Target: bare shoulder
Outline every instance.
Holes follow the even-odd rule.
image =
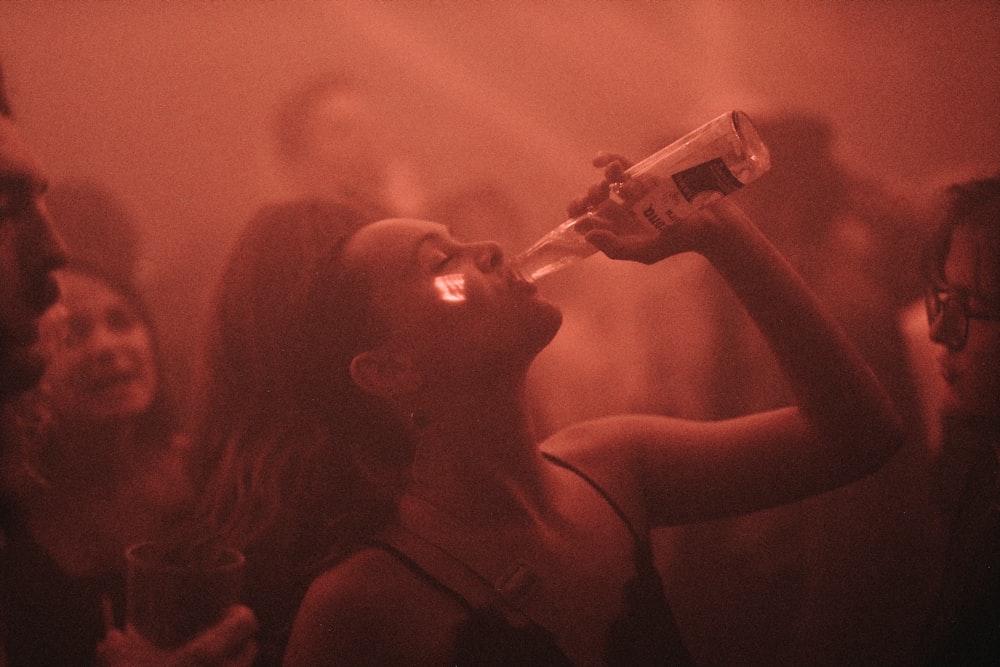
[[[693,421],[655,415],[630,414],[604,417],[576,423],[555,433],[540,444],[544,451],[573,462],[586,462],[597,467],[621,470],[624,465],[640,463],[643,449],[653,443],[666,448],[671,441],[683,441],[691,437]]]
[[[367,548],[356,553],[322,574],[311,585],[297,614],[284,664],[294,666],[336,664],[356,665],[397,664],[427,665],[442,664],[450,657],[454,628],[465,616],[463,607],[388,552],[378,548]]]
[[[379,599],[379,594],[405,584],[412,578],[412,573],[395,557],[381,549],[375,548],[366,548],[355,553],[317,577],[311,586],[307,595],[318,600],[331,600],[339,603],[348,602],[354,599],[364,599],[372,602]]]
[[[613,499],[625,512],[635,527],[641,528],[647,525],[644,491],[643,448],[654,430],[661,439],[663,434],[682,427],[682,422],[665,418],[628,415],[602,418],[578,423],[559,431],[540,444],[542,451],[567,463],[586,475]]]

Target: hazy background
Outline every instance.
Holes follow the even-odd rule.
[[[166,322],[172,351],[188,354],[196,343],[204,301],[231,240],[260,203],[285,194],[273,151],[273,110],[277,102],[317,73],[345,70],[364,80],[383,114],[385,141],[404,154],[413,170],[415,212],[434,211],[440,199],[485,182],[496,188],[478,200],[463,200],[470,214],[525,225],[518,235],[496,226],[494,234],[524,240],[563,220],[564,205],[596,178],[589,161],[597,150],[612,149],[638,157],[727,110],[741,108],[757,119],[796,113],[829,123],[837,167],[865,182],[865,197],[921,202],[936,186],[997,164],[1000,149],[1000,4],[994,0],[836,1],[832,0],[538,1],[148,2],[33,2],[0,2],[0,55],[20,128],[56,182],[87,179],[115,193],[139,221],[144,242],[143,272]],[[835,496],[680,535],[668,588],[687,638],[704,665],[857,664],[856,655],[892,655],[911,640],[897,621],[909,592],[893,592],[889,575],[919,577],[899,521],[910,509],[897,490],[912,487],[899,470]],[[564,400],[552,421],[633,407],[698,416],[745,356],[760,367],[734,373],[753,387],[753,375],[774,366],[766,355],[715,333],[734,321],[726,308],[708,303],[720,293],[709,270],[685,259],[642,272],[619,266],[575,274],[560,285],[569,321],[540,365]],[[855,210],[842,235],[828,234],[810,250],[808,201],[784,211],[782,233],[811,283],[871,350],[889,339],[898,303],[883,300],[879,288],[892,277],[825,256],[826,249],[863,260],[879,242],[879,216],[851,226],[867,212]],[[786,200],[823,197],[824,156],[799,185],[776,165],[771,183],[748,187],[761,218]],[[659,404],[639,398],[667,387]],[[890,333],[864,327],[877,319]],[[762,389],[749,398],[777,400]],[[910,271],[909,258],[891,271]]]
[[[818,112],[836,124],[838,154],[851,166],[902,190],[918,192],[929,182],[996,155],[1000,146],[1000,4],[990,0],[846,2],[829,0],[599,2],[595,0],[466,2],[457,1],[221,2],[55,2],[0,2],[0,51],[21,129],[56,179],[87,178],[110,187],[142,219],[152,258],[211,262],[258,203],[274,194],[268,127],[272,104],[312,73],[343,68],[362,74],[380,95],[420,166],[428,190],[456,186],[486,174],[523,200],[541,229],[560,220],[566,201],[594,178],[588,160],[598,149],[613,148],[633,155],[648,150],[651,137],[692,127],[729,108],[743,108],[752,115],[787,109]]]

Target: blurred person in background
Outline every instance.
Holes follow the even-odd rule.
[[[3,75],[0,69],[0,192],[0,268],[3,272],[0,281],[0,397],[5,405],[10,398],[31,387],[40,379],[44,369],[43,359],[33,349],[37,334],[37,320],[57,298],[59,292],[50,273],[65,263],[67,257],[65,245],[54,229],[42,198],[48,184],[46,175],[32,153],[24,143],[14,123],[3,85]]]
[[[163,387],[152,324],[134,287],[83,262],[73,262],[57,274],[62,298],[40,319],[40,347],[49,362],[37,388],[20,397],[16,410],[23,427],[19,447],[4,452],[3,485],[11,512],[2,565],[4,613],[9,633],[7,652],[12,665],[94,664],[99,655],[104,664],[114,665],[125,635],[114,629],[124,624],[124,551],[133,543],[159,537],[190,507],[192,492],[177,426]],[[246,609],[233,609],[228,624],[247,634],[254,622]],[[254,650],[245,638],[237,644],[246,651]]]
[[[197,283],[173,283],[157,274],[161,270],[177,271],[177,267],[152,266],[142,234],[143,223],[125,203],[121,197],[106,186],[90,179],[75,178],[54,183],[46,194],[46,203],[74,257],[86,257],[89,264],[100,266],[102,272],[135,286],[140,291],[157,333],[160,361],[159,373],[170,403],[181,405],[181,395],[190,382],[190,322],[178,305],[193,297],[184,290],[188,284],[193,292]],[[192,281],[200,279],[200,271],[189,263],[183,269],[189,273]]]
[[[26,664],[89,664],[106,630],[101,601],[107,596],[121,622],[124,610],[124,551],[129,544],[157,536],[191,499],[190,487],[183,473],[183,455],[174,442],[176,425],[171,408],[166,404],[152,326],[136,292],[119,277],[74,261],[57,275],[62,298],[40,321],[40,347],[49,362],[38,388],[20,399],[18,409],[27,434],[17,451],[7,451],[3,479],[17,520],[9,531],[2,569],[9,621],[16,630],[9,640],[9,654]]]
[[[88,453],[106,462],[103,441],[84,443],[70,430],[66,449],[60,450],[53,427],[54,406],[41,407],[43,388],[18,397],[43,378],[71,377],[72,362],[49,374],[45,369],[46,356],[57,353],[49,344],[63,344],[63,305],[45,312],[58,298],[58,287],[51,273],[66,263],[67,253],[42,200],[46,178],[12,124],[0,69],[0,371],[0,410],[0,461],[0,581],[0,664],[12,667],[95,663],[94,649],[110,621],[94,624],[94,607],[79,617],[66,619],[64,603],[82,591],[77,586],[57,591],[58,583],[99,573],[114,556],[102,551],[117,547],[114,541],[128,531],[111,529],[93,537],[81,534],[91,527],[111,525],[117,520],[109,497],[92,498],[78,486],[84,477],[95,474],[91,462],[67,448],[81,444],[89,445]],[[185,667],[197,664],[240,665],[229,658],[248,648],[255,620],[247,608],[233,607],[226,618],[187,645],[169,654],[154,649],[132,633],[110,630],[99,662],[109,666]],[[73,408],[72,388],[67,386],[61,411],[84,412]],[[83,593],[101,614],[101,606],[92,589]],[[96,511],[83,526],[72,524],[90,510]],[[80,471],[67,464],[75,457],[84,464]],[[78,508],[67,500],[72,494],[82,501]],[[97,479],[97,488],[108,489],[106,481]],[[73,626],[60,628],[55,616]],[[133,402],[141,403],[138,387]],[[76,642],[83,636],[86,649]]]
[[[1000,663],[1000,446],[1000,173],[992,176],[955,183],[946,189],[939,226],[927,250],[925,310],[935,358],[941,378],[939,443],[933,448],[938,485],[936,500],[942,514],[945,530],[944,566],[931,624],[925,637],[929,665],[995,665]]]
[[[183,526],[174,538],[189,545],[205,540],[238,548],[246,555],[245,599],[259,618],[260,665],[279,665],[294,615],[308,585],[340,545],[368,529],[367,523],[343,521],[343,504],[364,499],[341,473],[343,451],[316,415],[297,402],[303,380],[292,346],[309,285],[316,277],[319,263],[339,236],[369,220],[353,209],[325,201],[308,199],[266,205],[248,222],[233,247],[216,288],[195,393],[192,430],[193,468],[201,497],[192,524]]]
[[[45,207],[43,195],[47,185],[47,177],[15,127],[5,88],[3,70],[0,66],[0,458],[21,441],[22,435],[10,404],[23,392],[32,388],[44,373],[44,359],[35,348],[38,337],[38,320],[58,297],[58,288],[52,273],[67,261],[67,252],[63,242],[55,230]],[[0,483],[0,564],[6,560],[7,535],[14,518],[6,489]],[[0,606],[0,665],[8,665],[6,645],[11,635],[5,605]],[[7,597],[6,589],[0,589],[0,596]]]
[[[380,107],[377,98],[362,80],[344,72],[326,72],[308,79],[280,100],[274,111],[273,132],[279,176],[283,183],[286,198],[318,198],[362,208],[375,214],[375,218],[396,215],[412,215],[423,207],[425,197],[416,172],[401,150],[401,144],[394,138],[391,121]]]

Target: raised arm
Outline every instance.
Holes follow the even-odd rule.
[[[768,342],[793,391],[797,406],[719,422],[693,422],[655,417],[617,418],[588,423],[573,430],[557,447],[568,446],[604,470],[627,461],[628,478],[638,481],[636,496],[642,498],[653,523],[669,524],[703,520],[768,507],[831,489],[876,471],[902,443],[902,427],[890,400],[840,328],[823,309],[798,275],[749,219],[732,203],[725,199],[687,221],[670,225],[663,233],[615,233],[614,211],[606,206],[586,238],[612,258],[651,263],[684,251],[695,251],[707,258],[725,279]]]

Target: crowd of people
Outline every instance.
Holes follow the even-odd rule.
[[[712,654],[692,629],[657,547],[662,531],[797,511],[790,530],[820,544],[832,534],[879,555],[857,580],[794,575],[798,561],[820,568],[835,555],[799,552],[776,573],[807,592],[790,610],[804,618],[876,618],[890,625],[908,604],[898,644],[869,645],[871,629],[837,622],[839,649],[765,656],[761,664],[986,665],[1000,659],[1000,173],[950,185],[922,259],[901,253],[911,275],[889,272],[869,248],[906,236],[910,222],[875,229],[842,199],[797,208],[788,196],[720,202],[662,230],[626,231],[627,210],[602,204],[630,162],[610,153],[594,159],[603,176],[568,212],[594,211],[586,239],[639,281],[666,266],[687,266],[706,336],[705,362],[684,367],[711,400],[682,403],[656,372],[642,375],[648,402],[614,414],[581,414],[544,401],[560,392],[550,348],[564,324],[564,309],[518,275],[502,245],[481,238],[482,222],[497,212],[443,204],[434,220],[397,216],[416,200],[379,181],[377,197],[357,178],[332,191],[339,161],[318,159],[310,141],[326,149],[346,135],[355,166],[374,158],[360,129],[327,136],[283,110],[281,144],[305,190],[260,209],[234,242],[215,288],[189,386],[176,388],[135,269],[134,229],[126,221],[106,244],[107,230],[87,230],[119,214],[65,205],[45,208],[47,178],[19,134],[0,77],[0,666],[497,665],[641,665],[756,664]],[[125,548],[152,539],[179,553],[236,547],[247,559],[242,601],[180,647],[157,647],[125,618]],[[840,495],[874,480],[886,480],[866,498],[888,499],[917,528],[884,535],[869,515],[835,517]],[[359,118],[358,99],[338,79],[316,83],[293,110]],[[839,595],[868,600],[872,573],[883,579],[893,601],[877,616],[852,615]],[[636,372],[612,348],[639,339],[585,336],[622,376]],[[823,143],[823,128],[791,118],[788,132]],[[642,290],[643,308],[676,307],[672,293]],[[902,459],[932,482],[925,488],[897,472]],[[919,295],[923,327],[899,326]],[[851,531],[801,523],[804,512],[847,526]],[[913,570],[891,555],[915,550],[925,555]],[[803,168],[775,176],[772,189],[810,172]],[[506,206],[485,187],[481,208]]]

